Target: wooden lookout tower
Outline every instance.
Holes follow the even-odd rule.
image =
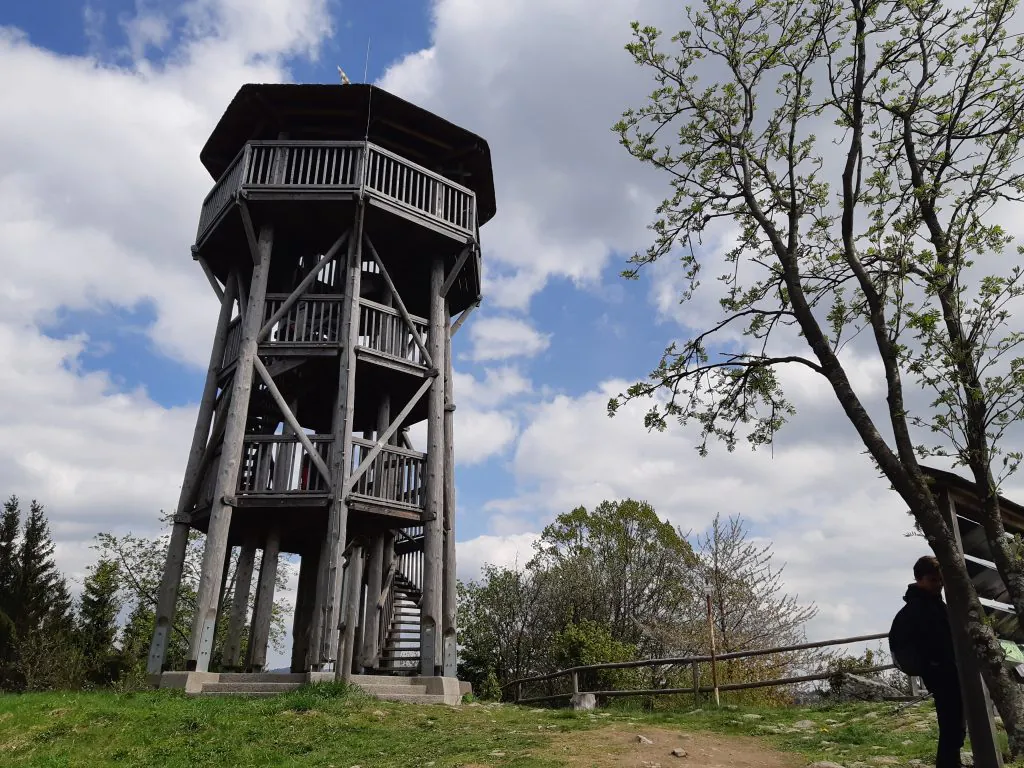
[[[189,530],[205,533],[204,555],[185,672],[208,672],[215,657],[223,670],[262,671],[265,665],[279,554],[292,553],[301,557],[293,630],[292,673],[395,674],[456,677],[454,484],[451,338],[480,300],[479,227],[496,214],[489,150],[484,139],[371,85],[243,85],[228,107],[199,156],[215,182],[202,207],[193,255],[205,271],[222,307],[166,560],[148,668],[152,675],[163,673]],[[412,448],[408,430],[425,421],[426,453]],[[256,552],[262,564],[253,582]]]

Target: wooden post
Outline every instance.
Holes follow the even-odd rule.
[[[364,668],[372,668],[377,666],[377,659],[380,652],[378,645],[381,615],[381,610],[376,607],[381,593],[384,573],[385,539],[384,534],[377,534],[371,540],[369,548],[366,579],[366,610],[364,615],[360,661],[360,666]]]
[[[250,633],[246,667],[254,672],[262,671],[266,662],[278,566],[280,538],[279,531],[275,525],[268,533],[262,556],[255,604]]]
[[[715,636],[712,609],[712,602],[711,595],[707,593],[706,598],[707,616],[710,636],[711,652],[711,662],[712,680],[716,707],[720,705],[720,697],[718,683],[716,652]]]
[[[225,606],[225,595],[228,594],[228,581],[231,574],[230,570],[232,549],[229,545],[225,556],[222,576],[218,594],[218,609],[214,629],[214,650],[216,650],[216,639],[224,620]],[[222,648],[220,667],[223,668],[224,664],[224,655]]]
[[[351,681],[355,641],[355,634],[363,584],[363,548],[357,545],[352,548],[344,573],[344,615],[339,634],[339,647],[336,655],[335,680],[347,682]]]
[[[189,670],[207,671],[209,667],[217,608],[218,589],[233,509],[225,500],[225,496],[233,496],[236,491],[253,377],[253,361],[257,352],[257,336],[263,313],[273,240],[273,228],[264,225],[259,234],[256,256],[258,260],[253,269],[248,306],[242,328],[239,356],[233,380],[233,391],[210,515],[197,598],[197,608],[191,636],[188,664]]]
[[[227,291],[223,296],[198,414],[179,498],[158,595],[155,626],[147,664],[148,674],[160,674],[165,660],[169,637],[173,622],[188,540],[189,526],[187,520],[200,479],[200,471],[206,451],[217,394],[218,376],[222,361],[228,328],[236,296],[237,281],[229,277]],[[216,446],[210,446],[209,450],[215,450]]]
[[[571,678],[572,694],[575,695],[579,694],[579,677],[578,672],[574,671],[571,674]]]
[[[443,324],[444,334],[443,362],[444,382],[444,409],[443,422],[444,444],[444,490],[443,497],[444,529],[442,609],[443,613],[442,638],[442,674],[446,677],[457,677],[457,619],[456,542],[455,524],[456,516],[454,437],[454,419],[455,405],[454,401],[450,325],[450,311],[447,299],[445,299]]]
[[[347,544],[348,509],[345,497],[346,479],[351,470],[352,452],[352,422],[354,407],[356,360],[355,350],[358,340],[362,233],[364,206],[360,202],[347,253],[345,300],[343,304],[339,339],[340,351],[339,378],[333,418],[333,449],[331,455],[331,501],[328,516],[328,527],[321,571],[317,587],[317,617],[315,622],[320,630],[321,643],[318,656],[321,663],[334,660],[336,674],[339,668],[335,655],[338,645],[337,630],[340,620],[342,554]]]
[[[309,670],[310,666],[309,652],[310,642],[309,630],[313,614],[316,583],[319,562],[317,553],[303,553],[301,557],[292,635],[293,639],[291,663],[290,668],[293,673],[301,673]]]
[[[429,394],[427,428],[426,489],[426,505],[424,517],[424,556],[423,593],[421,611],[420,671],[423,676],[437,676],[441,666],[441,642],[443,595],[444,492],[444,369],[434,378]],[[442,258],[434,258],[430,275],[430,306],[428,332],[428,344],[431,360],[441,362],[444,352],[444,299],[439,295],[444,278],[444,264]]]
[[[691,665],[692,670],[694,705],[696,706],[700,706],[700,689],[699,666],[698,662],[693,662]]]
[[[974,765],[978,768],[1002,768],[1002,755],[999,747],[989,694],[982,678],[980,668],[965,626],[958,618],[967,612],[956,605],[955,599],[947,590],[946,599],[949,604],[954,647],[970,741],[974,759]],[[960,557],[963,558],[963,545],[957,520],[955,504],[947,489],[938,500],[946,522],[950,526],[955,538]]]
[[[309,642],[307,653],[307,660],[311,671],[321,671],[328,658],[324,652],[325,644],[325,628],[324,624],[325,612],[326,587],[328,580],[328,564],[333,546],[328,536],[325,535],[316,558],[317,566],[316,584],[314,590],[312,616],[308,630]]]
[[[223,667],[235,669],[240,668],[242,636],[248,612],[248,605],[255,558],[255,542],[250,539],[241,547],[236,567],[232,604],[232,608],[222,661]]]

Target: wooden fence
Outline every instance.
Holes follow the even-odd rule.
[[[717,662],[851,644],[889,638],[887,633],[868,635],[758,650],[744,651],[705,656],[676,657],[605,663],[574,667],[547,674],[513,680],[502,686],[503,697],[508,689],[514,690],[514,702],[518,704],[534,703],[569,698],[582,692],[604,697],[673,695],[692,694],[698,703],[701,694],[713,694],[717,700],[719,692],[783,686],[825,680],[835,675],[835,671],[768,680],[717,685]],[[691,666],[694,684],[689,687],[585,691],[580,689],[580,674],[592,671],[649,667],[676,667]],[[523,687],[531,683],[548,682],[568,676],[571,684],[571,691],[540,696],[523,697]],[[849,674],[865,675],[896,669],[893,664],[845,670]],[[701,686],[699,672],[700,664],[711,664],[713,682],[711,686]]]

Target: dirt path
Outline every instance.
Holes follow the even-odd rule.
[[[565,765],[575,768],[716,768],[798,768],[807,762],[798,756],[774,751],[755,739],[665,728],[637,727],[627,729],[604,727],[591,730],[558,734],[542,749],[545,757],[562,757]],[[686,754],[682,757],[671,754],[681,748]],[[464,768],[490,768],[485,763]],[[638,736],[643,736],[652,743],[641,742]]]

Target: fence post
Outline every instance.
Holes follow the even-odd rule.
[[[698,662],[693,662],[691,665],[692,670],[694,702],[695,706],[700,706],[700,690],[699,669]]]
[[[516,683],[516,701],[517,705],[522,698],[522,683]]]
[[[571,674],[572,695],[577,695],[579,692],[579,683],[578,672],[574,671]]]

